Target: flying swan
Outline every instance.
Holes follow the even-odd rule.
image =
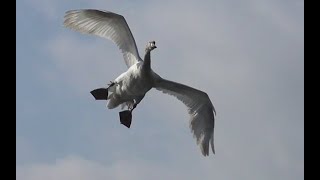
[[[122,53],[128,70],[120,75],[113,81],[105,87],[96,89],[90,92],[96,100],[109,100],[107,106],[109,110],[115,108],[120,105],[129,109],[119,113],[121,123],[130,128],[132,116],[132,112],[142,100],[147,92],[152,88],[154,88],[166,94],[174,96],[181,101],[187,106],[190,117],[190,128],[204,156],[209,156],[209,142],[211,145],[212,152],[215,154],[213,134],[214,136],[215,111],[214,107],[208,96],[205,92],[196,89],[182,84],[167,80],[162,78],[151,69],[151,63],[150,52],[156,48],[155,41],[148,42],[145,51],[144,59],[142,60],[138,53],[138,50],[134,38],[124,17],[113,12],[90,9],[84,9],[80,10],[73,10],[67,11],[64,17],[64,26],[79,32],[87,34],[91,34],[111,40],[118,46]]]

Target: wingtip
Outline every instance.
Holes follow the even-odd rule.
[[[215,151],[213,138],[213,134],[212,133],[211,138],[204,138],[197,142],[200,142],[198,143],[200,146],[201,152],[203,156],[209,156],[210,151],[209,149],[210,147],[208,146],[211,146],[211,148],[213,155],[215,155]]]
[[[211,141],[210,142],[213,154],[215,154],[215,150],[214,143],[213,135],[212,133]]]

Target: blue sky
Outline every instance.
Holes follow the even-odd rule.
[[[233,0],[197,1],[188,0],[148,1],[134,1],[83,0],[68,2],[60,0],[17,0],[17,56],[17,123],[16,127],[17,163],[17,180],[57,179],[61,180],[74,179],[199,179],[235,179],[239,180],[258,179],[264,180],[303,179],[304,171],[304,0],[245,0],[237,1]],[[97,37],[84,35],[62,27],[64,13],[68,10],[88,8],[109,10],[124,15],[134,36],[141,56],[147,41],[155,40],[158,48],[152,53],[152,66],[155,72],[165,78],[192,86],[208,93],[217,111],[217,117],[215,125],[215,140],[216,156],[203,157],[189,129],[186,107],[174,98],[154,90],[150,91],[134,112],[132,127],[128,129],[119,123],[118,113],[119,109],[108,110],[103,102],[95,101],[89,92],[94,89],[103,86],[126,70],[120,51],[112,42]]]

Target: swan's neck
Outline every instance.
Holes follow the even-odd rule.
[[[151,53],[150,52],[152,51],[146,51],[144,58],[143,67],[145,70],[151,70]]]

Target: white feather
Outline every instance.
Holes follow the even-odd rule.
[[[215,109],[206,93],[196,89],[190,87],[185,85],[159,78],[155,84],[155,88],[167,94],[173,95],[185,104],[188,108],[188,112],[190,116],[190,127],[197,141],[197,143],[200,147],[203,155],[205,156],[209,155],[209,143],[210,141],[213,153],[215,153],[213,142],[214,122],[215,118],[214,117]]]
[[[129,67],[138,62],[138,61],[142,61],[139,56],[137,47],[134,39],[126,21],[123,16],[116,14],[112,12],[89,9],[84,10],[71,10],[66,12],[64,21],[64,25],[69,28],[83,33],[96,35],[110,40],[114,42],[118,46],[122,52],[126,65]]]

